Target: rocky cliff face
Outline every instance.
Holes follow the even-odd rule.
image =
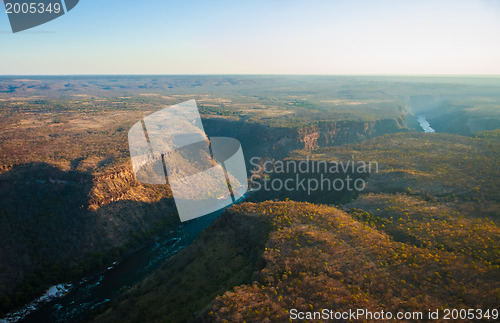
[[[399,132],[409,130],[403,116],[396,119],[388,119],[373,121],[367,121],[363,122],[357,121],[335,121],[323,122],[298,129],[297,136],[297,140],[303,144],[303,148],[307,150],[335,146],[356,142],[373,137],[389,133]]]
[[[143,185],[136,180],[132,168],[131,164],[127,163],[99,173],[93,174],[91,178],[92,187],[89,193],[88,204],[88,210],[95,211],[105,205],[122,200],[151,203],[157,202],[163,198],[172,198],[170,188],[162,185]]]
[[[216,136],[225,136],[237,138],[242,144],[246,158],[253,156],[281,158],[285,156],[292,150],[302,149],[311,150],[317,148],[336,146],[359,141],[388,133],[407,131],[414,127],[408,125],[409,115],[402,115],[397,118],[372,121],[322,121],[317,123],[293,127],[274,127],[245,121],[220,118],[203,118],[205,129],[209,137]]]
[[[0,176],[0,235],[1,239],[0,252],[0,311],[7,311],[18,304],[28,301],[44,292],[49,285],[69,280],[116,259],[119,251],[128,251],[145,239],[179,222],[168,187],[162,186],[145,186],[135,181],[130,165],[121,165],[96,174],[89,174],[73,171],[63,171],[52,165],[40,163],[39,164],[17,165],[6,169]]]

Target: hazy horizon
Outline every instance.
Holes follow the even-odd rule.
[[[330,77],[356,76],[365,77],[363,76],[372,77],[437,77],[435,78],[444,77],[442,78],[450,77],[459,78],[461,77],[466,78],[473,77],[496,78],[500,77],[500,74],[360,74],[296,74],[258,73],[186,73],[180,74],[176,73],[168,74],[165,73],[161,74],[142,74],[138,73],[132,74],[91,74],[93,73],[85,74],[66,74],[62,73],[60,74],[0,74],[0,77],[30,76],[37,77],[45,77],[72,76],[76,77],[81,76],[321,76]]]

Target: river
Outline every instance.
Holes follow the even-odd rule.
[[[435,133],[435,130],[432,128],[431,127],[429,122],[427,121],[425,116],[423,115],[419,115],[417,118],[417,120],[419,123],[421,127],[424,131],[424,132],[429,133]]]
[[[0,322],[27,322],[31,323],[52,322],[70,322],[85,321],[97,306],[107,303],[125,289],[138,283],[163,264],[167,259],[187,246],[226,209],[222,209],[206,216],[182,223],[176,228],[164,235],[157,241],[151,242],[136,252],[119,262],[109,266],[107,270],[98,276],[67,284],[63,284],[52,287],[51,291],[55,292],[59,288],[64,295],[47,302],[41,302],[35,301],[27,305],[20,311],[10,314]],[[238,202],[243,201],[247,196],[243,196]],[[66,288],[70,290],[64,294]]]

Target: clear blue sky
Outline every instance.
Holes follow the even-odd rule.
[[[0,12],[0,45],[2,56],[0,63],[0,74],[366,74],[500,74],[500,1],[496,0],[351,0],[347,1],[293,0],[213,1],[111,0],[80,0],[79,6],[58,19],[28,31],[12,34],[5,12]]]

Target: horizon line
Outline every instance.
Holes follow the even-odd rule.
[[[265,73],[189,73],[181,74],[177,73],[167,74],[148,74],[134,73],[128,74],[124,73],[116,74],[111,73],[107,74],[90,73],[86,74],[80,74],[75,74],[0,74],[0,77],[8,77],[31,76],[37,77],[77,76],[377,76],[402,77],[400,76],[411,77],[500,77],[500,74],[355,74],[301,74]]]

